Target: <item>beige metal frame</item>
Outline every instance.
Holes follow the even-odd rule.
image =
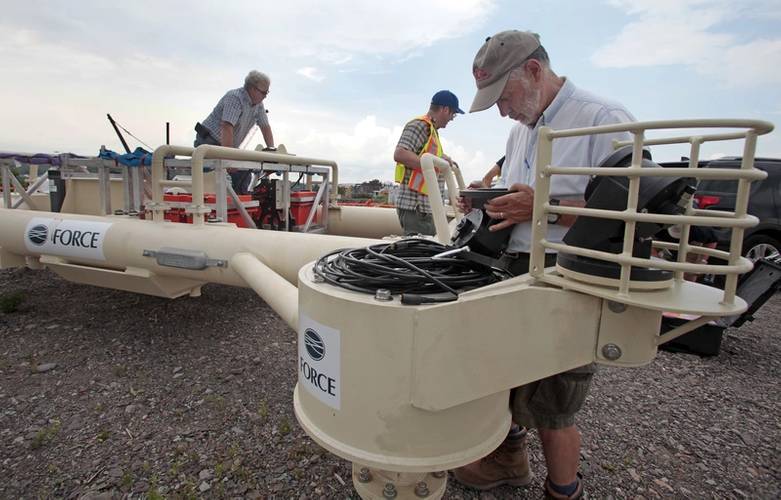
[[[440,498],[444,487],[435,472],[471,462],[495,448],[507,432],[509,413],[507,401],[510,388],[592,362],[623,367],[641,366],[653,360],[659,344],[696,327],[714,317],[743,311],[747,304],[734,294],[734,279],[730,281],[732,289],[724,292],[682,279],[683,272],[717,272],[733,277],[750,269],[750,263],[739,255],[742,230],[758,221],[745,213],[749,183],[765,174],[752,168],[755,137],[771,130],[773,126],[760,121],[720,121],[652,122],[561,131],[542,129],[536,174],[532,262],[532,273],[461,294],[457,302],[420,306],[404,306],[397,297],[386,302],[319,282],[308,266],[299,273],[299,316],[326,332],[338,332],[341,366],[332,373],[341,378],[339,407],[317,396],[300,371],[293,403],[298,421],[316,442],[353,463],[353,483],[362,498],[381,498],[388,492],[400,498]],[[692,169],[639,169],[644,130],[683,127],[741,127],[747,143],[741,170],[716,172],[696,169],[698,146],[694,146]],[[664,216],[637,212],[639,178],[648,175],[739,179],[740,191],[736,213],[714,213],[688,208],[683,216]],[[685,243],[690,225],[731,227],[733,242],[730,252],[693,248],[683,244],[654,244],[680,251],[680,262],[664,263],[631,257],[636,221],[652,221],[682,225]],[[605,169],[550,165],[553,139],[624,130],[635,134],[633,165],[627,168]],[[549,205],[550,175],[623,175],[630,179],[627,209],[617,212]],[[547,212],[617,219],[626,222],[625,245],[622,253],[616,255],[547,242]],[[542,267],[545,248],[608,260],[622,266],[621,280],[612,285],[587,283]],[[676,270],[672,286],[659,290],[637,289],[628,277],[631,265]],[[703,314],[703,318],[662,336],[658,335],[663,310]],[[686,253],[705,254],[728,259],[727,267],[685,263]],[[440,242],[446,222],[441,198],[430,195]],[[447,168],[432,157],[424,158],[426,182],[435,186],[434,166]],[[723,135],[684,137],[694,145]],[[415,481],[423,482],[429,495],[419,495]],[[304,326],[299,323],[299,344],[303,346]],[[307,360],[305,351],[300,351],[301,360]],[[325,351],[337,347],[325,343]]]
[[[460,190],[465,188],[463,177],[456,163],[452,164],[430,153],[424,153],[420,159],[421,167],[426,185],[429,186],[428,193],[433,218],[436,230],[436,239],[441,243],[445,244],[449,243],[451,236],[443,200],[438,187],[437,170],[442,172],[446,183],[450,204],[454,208],[456,221],[460,220],[464,216],[457,210],[457,202]]]
[[[259,162],[273,162],[290,165],[329,167],[331,169],[330,184],[338,186],[338,167],[335,161],[304,157],[272,152],[244,150],[211,145],[201,145],[196,148],[177,146],[165,145],[157,148],[153,154],[152,169],[152,201],[147,206],[147,210],[152,211],[152,220],[161,223],[164,219],[164,213],[168,206],[163,199],[163,191],[165,187],[182,187],[192,191],[192,203],[185,211],[193,216],[193,225],[205,225],[205,215],[211,211],[204,203],[204,159],[218,159]],[[164,158],[170,155],[190,156],[192,177],[191,181],[180,181],[166,180],[164,176]],[[241,205],[236,197],[233,202],[241,211]],[[327,213],[329,207],[325,206],[323,211]]]
[[[530,274],[538,280],[558,286],[564,286],[614,301],[654,309],[691,312],[704,315],[719,316],[727,314],[730,309],[742,309],[742,304],[736,301],[737,275],[750,271],[752,263],[740,255],[744,229],[758,224],[756,217],[747,214],[750,182],[766,178],[766,172],[753,168],[757,137],[773,130],[773,124],[757,120],[720,119],[716,120],[680,120],[641,122],[556,131],[546,126],[540,130],[537,154]],[[732,179],[738,182],[735,212],[693,209],[691,199],[684,215],[676,216],[641,213],[637,211],[640,180],[642,176],[687,177],[702,179]],[[629,178],[629,192],[626,210],[620,212],[563,206],[549,205],[551,175],[625,176]],[[579,215],[625,221],[624,247],[621,254],[614,254],[549,242],[545,239],[548,213]],[[614,142],[616,148],[631,144],[633,148],[631,165],[626,168],[596,168],[551,165],[553,142],[561,138],[628,131],[634,136],[632,141]],[[585,256],[621,265],[621,277],[615,287],[594,284],[563,278],[552,269],[544,270],[545,249]],[[653,242],[654,247],[677,250],[678,262],[663,262],[632,257],[635,225],[642,221],[682,225],[680,243]],[[740,169],[698,169],[700,147],[704,142],[744,139],[743,157]],[[689,168],[642,169],[641,164],[643,146],[690,143]],[[726,275],[726,285],[718,304],[714,305],[711,299],[696,301],[683,278],[684,273],[706,273]],[[633,290],[629,279],[631,266],[654,268],[675,271],[672,288],[653,292]],[[732,228],[730,252],[688,245],[688,238],[691,225]],[[645,139],[646,130],[690,129],[739,128],[739,132],[686,135],[655,139]],[[686,256],[691,253],[724,259],[728,265],[720,266],[686,262]],[[690,324],[670,332],[660,339],[660,343],[678,336],[695,327]]]

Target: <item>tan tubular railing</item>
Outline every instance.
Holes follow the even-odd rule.
[[[445,160],[429,153],[425,153],[420,157],[421,168],[428,191],[429,200],[436,231],[436,239],[443,244],[447,244],[451,238],[444,206],[437,179],[437,168],[443,172],[451,205],[455,209],[456,218],[460,220],[462,215],[457,208],[457,201],[459,194],[459,189],[463,189],[464,183],[459,169],[453,167]]]
[[[298,331],[298,288],[271,269],[254,255],[249,253],[242,252],[233,255],[230,259],[230,266],[292,329]]]
[[[329,181],[335,193],[338,187],[338,166],[335,161],[290,155],[281,153],[246,150],[210,145],[201,145],[196,148],[164,145],[157,148],[153,154],[152,169],[152,203],[148,207],[153,213],[153,220],[157,222],[163,222],[166,208],[163,198],[163,188],[167,186],[181,186],[192,187],[192,204],[185,211],[193,215],[193,224],[200,225],[205,223],[205,215],[211,211],[204,203],[204,185],[203,164],[205,159],[220,159],[242,161],[273,162],[288,165],[308,166],[313,165],[330,167],[332,172]],[[170,181],[165,179],[164,159],[170,155],[191,156],[192,181]]]
[[[740,255],[744,229],[758,224],[758,219],[747,214],[750,182],[765,178],[767,173],[753,168],[757,137],[773,130],[772,123],[756,120],[709,120],[684,120],[640,122],[555,131],[545,126],[540,130],[535,171],[536,179],[532,231],[532,240],[530,274],[541,281],[561,284],[561,278],[544,271],[545,248],[615,263],[621,265],[621,274],[618,283],[618,300],[644,292],[630,292],[630,271],[632,266],[670,270],[675,271],[675,281],[681,283],[685,272],[727,275],[722,304],[734,304],[738,274],[748,272],[752,267],[752,263]],[[644,176],[677,176],[701,179],[732,179],[738,182],[735,212],[729,212],[693,209],[691,200],[683,215],[661,215],[637,212],[640,178]],[[551,175],[625,176],[629,178],[627,208],[623,211],[614,211],[549,205]],[[631,144],[633,149],[631,165],[625,168],[594,168],[551,165],[554,140],[568,137],[629,131],[634,136],[632,141],[615,141],[615,149]],[[615,254],[546,241],[547,213],[564,214],[621,220],[625,222],[623,253]],[[680,243],[653,242],[654,247],[678,250],[678,262],[668,262],[632,257],[635,226],[640,221],[682,225]],[[742,161],[740,169],[698,169],[700,146],[703,142],[741,139],[745,141]],[[645,145],[691,143],[689,168],[642,169],[642,150]],[[687,243],[691,225],[732,228],[729,252],[692,246]],[[653,139],[645,139],[645,130],[680,129],[697,129],[730,128],[746,129],[736,132],[692,135]],[[715,257],[727,261],[726,266],[688,263],[685,258],[691,253]]]
[[[192,156],[195,148],[190,147],[166,145],[162,145],[154,150],[152,162],[152,173],[151,177],[152,189],[152,202],[147,205],[147,209],[152,211],[153,215],[153,221],[158,222],[164,221],[164,215],[167,207],[164,203],[163,193],[163,184],[167,182],[165,175],[165,169],[164,162],[166,157],[170,155]],[[193,194],[193,202],[195,202],[194,192]]]

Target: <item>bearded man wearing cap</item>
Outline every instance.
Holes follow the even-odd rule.
[[[428,196],[428,188],[421,172],[420,157],[425,153],[431,153],[449,162],[453,162],[443,151],[438,134],[438,130],[446,127],[448,123],[454,119],[456,114],[464,113],[459,107],[458,98],[449,90],[442,90],[433,95],[428,113],[408,121],[402,132],[394,153],[395,169],[395,181],[399,183],[396,199],[397,214],[405,236],[416,234],[434,235],[436,232]],[[444,183],[441,175],[438,175],[438,186],[444,200]]]
[[[630,122],[636,120],[622,105],[579,89],[569,78],[557,76],[551,68],[548,55],[536,34],[512,29],[487,38],[474,59],[473,73],[478,91],[469,112],[486,110],[496,104],[501,116],[518,121],[511,131],[507,142],[506,157],[498,187],[508,187],[511,193],[493,199],[484,205],[487,215],[499,221],[490,229],[497,230],[513,226],[507,253],[516,259],[510,269],[517,274],[528,272],[535,176],[535,158],[539,129],[544,126],[559,130]],[[546,498],[563,499],[582,498],[584,494],[579,469],[581,439],[574,417],[584,403],[595,369],[591,364],[562,373],[513,389],[510,400],[514,423],[505,441],[487,457],[453,471],[456,479],[467,486],[483,490],[506,484],[518,486],[529,485],[532,479],[527,457],[526,428],[536,428],[542,444],[548,474],[544,486]],[[630,139],[628,132],[564,138],[553,141],[552,165],[596,167],[613,152],[612,141]],[[559,176],[551,178],[551,203],[572,206],[583,206],[588,176]],[[576,216],[550,214],[546,240],[559,243]],[[555,252],[546,255],[546,267],[555,264]]]

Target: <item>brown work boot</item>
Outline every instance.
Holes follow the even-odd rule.
[[[570,495],[566,496],[556,492],[550,487],[550,478],[546,478],[544,486],[545,492],[545,500],[573,500],[586,499],[587,497],[584,490],[581,476],[579,472],[577,475],[578,483],[576,490]]]
[[[453,472],[455,479],[462,484],[468,487],[479,490],[488,490],[502,485],[525,486],[531,483],[533,475],[529,468],[527,449],[527,441],[526,430],[510,433],[503,443],[489,455],[477,461],[456,469]]]

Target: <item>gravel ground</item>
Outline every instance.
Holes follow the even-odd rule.
[[[68,283],[45,271],[0,270],[0,294],[19,292],[24,297],[19,311],[0,315],[0,498],[353,498],[349,464],[319,448],[297,425],[292,408],[292,391],[295,380],[295,334],[250,290],[211,285],[204,287],[203,297],[168,300]],[[582,469],[591,498],[781,498],[781,401],[778,383],[781,364],[781,295],[777,295],[759,311],[757,321],[726,334],[719,357],[707,358],[662,352],[651,365],[638,369],[601,369],[579,421],[583,436]],[[537,479],[530,489],[504,487],[482,496],[460,487],[451,478],[446,499],[540,498],[543,475],[541,449],[533,438],[531,454]]]

